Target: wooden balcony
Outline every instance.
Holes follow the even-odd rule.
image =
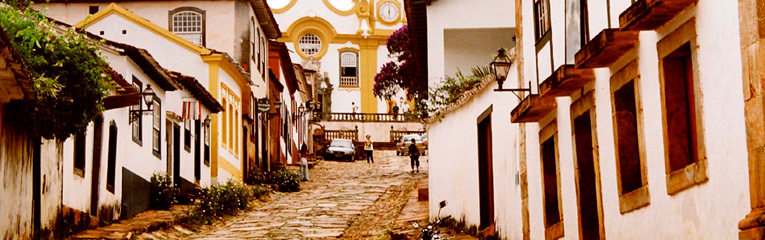
[[[314,112],[314,119],[324,121],[335,121],[358,122],[417,122],[421,121],[420,116],[416,114],[388,114],[366,113],[339,113],[335,112],[329,113],[324,113]]]
[[[536,122],[545,116],[556,107],[555,97],[549,96],[542,96],[534,94],[531,94],[522,101],[512,110],[511,115],[511,122],[516,123]]]
[[[582,68],[584,69],[577,68],[572,65],[562,65],[549,77],[542,82],[539,87],[539,92],[542,97],[570,96],[575,91],[579,90],[586,84],[595,79],[593,70],[589,68]]]
[[[339,87],[350,88],[355,88],[359,87],[358,77],[341,77]]]
[[[575,57],[576,67],[579,68],[591,68],[608,67],[616,61],[627,52],[634,48],[637,44],[639,40],[639,32],[635,31],[627,31],[616,29],[604,29],[576,53]]]
[[[638,0],[623,12],[619,15],[620,25],[622,30],[653,30],[663,25],[689,6],[697,2],[697,0]]]

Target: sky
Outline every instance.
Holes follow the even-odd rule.
[[[353,0],[329,0],[330,3],[336,8],[340,10],[345,11],[350,10],[353,6]],[[267,0],[267,2],[271,8],[276,9],[282,8],[288,4],[291,0]],[[320,2],[316,0],[312,0],[319,4]]]

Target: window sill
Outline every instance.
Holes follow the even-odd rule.
[[[140,138],[132,137],[133,142],[134,142],[140,146],[142,146],[142,140]]]
[[[643,207],[650,205],[650,196],[648,188],[648,184],[637,189],[625,194],[623,194],[619,197],[620,213],[625,214]]]
[[[670,196],[678,193],[693,186],[707,182],[708,178],[706,174],[707,166],[706,160],[703,160],[696,163],[691,164],[682,169],[677,170],[669,173],[666,177],[667,188],[667,192]]]
[[[74,175],[84,178],[84,171],[83,169],[75,168],[74,171]]]
[[[359,88],[359,86],[357,85],[349,85],[345,86],[338,86],[338,89],[347,89],[358,90]]]
[[[564,236],[564,227],[563,220],[562,220],[557,223],[553,224],[553,225],[546,228],[545,229],[545,240],[553,240],[561,238]]]
[[[107,184],[106,186],[106,190],[111,193],[114,194],[114,186],[110,184]]]
[[[548,29],[542,36],[537,39],[536,38],[535,44],[536,52],[539,53],[546,43],[550,42],[551,38],[551,30]]]
[[[189,146],[184,145],[184,149],[185,151],[190,153],[191,151],[191,147]]]
[[[153,150],[153,152],[152,150],[154,156],[158,158],[160,161],[161,159],[161,152]]]

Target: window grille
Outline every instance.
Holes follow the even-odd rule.
[[[340,55],[341,76],[340,77],[340,87],[359,87],[358,76],[358,54],[355,52],[342,52]]]
[[[317,54],[321,48],[322,46],[321,39],[317,36],[313,34],[306,34],[302,36],[301,36],[298,42],[298,45],[300,49],[300,51],[307,55],[311,56]]]
[[[345,52],[341,54],[341,67],[357,67],[357,58],[355,53],[351,52]]]
[[[172,32],[180,36],[185,39],[190,41],[198,45],[202,45],[203,25],[202,27],[203,19],[202,14],[196,12],[188,11],[183,11],[174,14],[172,18]]]

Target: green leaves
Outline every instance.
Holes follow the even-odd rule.
[[[429,105],[433,108],[428,111],[432,113],[440,107],[447,106],[455,102],[461,97],[463,93],[471,89],[487,75],[491,74],[489,66],[476,66],[471,69],[472,76],[465,76],[459,69],[454,77],[446,77],[438,87],[429,89]]]
[[[26,67],[25,72],[31,83],[30,93],[20,104],[19,122],[26,125],[33,134],[48,139],[56,138],[64,140],[73,134],[85,131],[87,124],[103,111],[103,99],[111,89],[108,65],[99,52],[99,42],[88,39],[74,30],[58,28],[43,15],[27,7],[21,0],[20,8],[0,7],[0,25],[6,32],[14,48],[19,54]]]

